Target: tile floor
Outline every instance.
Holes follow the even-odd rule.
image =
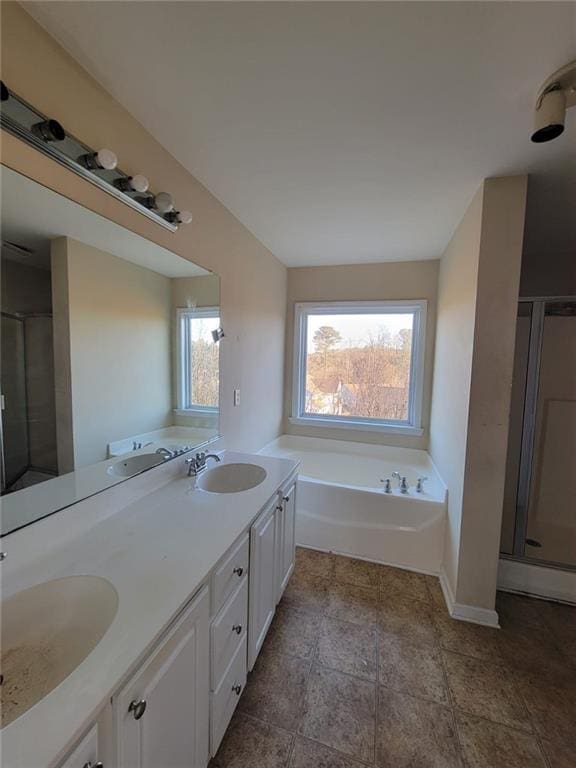
[[[265,643],[213,765],[219,768],[431,768],[576,768],[576,608],[499,593],[498,606],[502,627],[501,631],[455,621],[448,616],[437,579],[387,567],[298,548],[296,567]]]

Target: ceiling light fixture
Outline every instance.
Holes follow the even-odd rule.
[[[566,110],[576,104],[576,61],[573,61],[555,72],[552,76],[547,79],[540,89],[535,108],[534,119],[534,130],[531,136],[531,141],[535,143],[543,143],[553,140],[562,134],[564,130]]]

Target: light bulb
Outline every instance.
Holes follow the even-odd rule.
[[[146,192],[149,188],[149,182],[147,178],[141,174],[137,174],[131,178],[130,183],[133,190],[137,192],[142,193]]]
[[[145,193],[149,187],[149,182],[147,178],[142,175],[136,175],[133,177],[122,177],[115,180],[114,185],[123,192],[134,192]]]
[[[165,192],[161,192],[156,195],[155,201],[155,205],[157,209],[160,213],[164,214],[168,213],[172,211],[174,207],[172,198],[170,194]]]
[[[181,211],[177,214],[178,218],[178,222],[182,224],[188,224],[192,222],[193,218],[192,213],[188,211]]]
[[[88,170],[98,170],[102,169],[109,170],[113,170],[117,167],[118,159],[115,153],[108,149],[104,148],[94,153],[91,153],[83,155],[79,158],[79,162],[85,166]]]
[[[98,150],[95,156],[96,161],[101,168],[108,170],[113,170],[117,167],[118,159],[115,153],[108,149],[104,148],[99,150]]]

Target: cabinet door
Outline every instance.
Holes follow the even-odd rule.
[[[98,731],[96,723],[72,752],[58,768],[86,768],[86,766],[91,766],[91,768],[96,768],[102,764],[98,762]]]
[[[287,585],[293,570],[295,557],[295,526],[296,504],[296,481],[288,487],[287,491],[283,492],[282,503],[282,525],[281,550],[279,554],[280,572],[278,601],[280,599]]]
[[[151,654],[115,700],[115,714],[117,734],[118,768],[205,768],[208,761],[209,741],[209,590],[205,587],[179,621]]]
[[[277,502],[275,498],[267,509],[263,512],[251,528],[250,539],[250,585],[249,608],[249,634],[248,667],[252,669],[274,615],[276,600],[276,540]]]

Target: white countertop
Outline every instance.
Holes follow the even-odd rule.
[[[194,478],[180,477],[126,506],[60,546],[46,547],[45,554],[30,565],[34,583],[76,574],[88,574],[105,577],[113,584],[119,595],[118,613],[102,640],[77,669],[46,697],[1,731],[2,745],[2,765],[6,768],[47,768],[57,762],[127,675],[131,672],[171,621],[206,580],[213,568],[238,537],[247,530],[269,499],[297,468],[296,461],[226,451],[222,455],[223,462],[253,462],[265,468],[268,475],[262,484],[250,490],[232,494],[214,494],[194,489]],[[12,591],[8,573],[3,584],[3,597],[7,597]],[[9,538],[2,543],[9,550]]]

